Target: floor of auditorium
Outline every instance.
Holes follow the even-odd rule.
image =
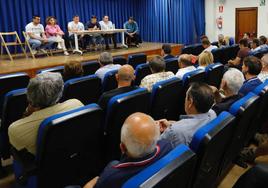
[[[236,165],[234,165],[226,176],[222,181],[218,187],[219,188],[232,188],[232,187],[239,177],[250,168],[250,166],[246,169],[244,169]],[[11,165],[12,161],[10,158],[9,160],[3,161],[3,164],[8,166],[9,174],[6,178],[0,179],[0,188],[14,188],[14,184],[15,180],[14,174],[11,171],[12,167]],[[256,162],[257,163],[268,163],[268,155],[266,156],[259,157],[255,160]]]
[[[13,58],[15,60],[11,62],[8,56],[0,56],[0,74],[4,74],[18,72],[27,72],[30,76],[34,76],[37,70],[52,67],[63,65],[70,61],[74,60],[81,62],[97,60],[99,56],[99,54],[103,51],[99,50],[97,51],[90,51],[82,55],[78,54],[73,54],[70,50],[70,56],[64,56],[62,52],[57,53],[53,53],[53,56],[39,56],[34,59],[28,54],[28,58],[25,58],[24,54],[19,54]],[[119,48],[115,49],[111,48],[110,52],[111,52],[113,56],[123,56],[126,58],[132,54],[140,53],[144,53],[148,56],[158,54],[160,55],[161,50],[163,43],[142,42],[139,48],[135,47],[131,47],[127,49],[122,47],[118,44]],[[182,47],[183,49],[183,44],[171,44],[172,50],[172,54],[176,55],[180,54]]]

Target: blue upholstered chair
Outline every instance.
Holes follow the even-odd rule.
[[[153,187],[164,188],[178,188],[176,187],[184,188],[188,188],[190,187],[193,174],[193,170],[195,166],[196,158],[195,154],[185,145],[180,145],[174,149],[165,156],[148,167],[133,177],[128,180],[121,188],[139,188],[144,187],[149,188]]]

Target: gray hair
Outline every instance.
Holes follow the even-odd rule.
[[[112,53],[106,52],[102,52],[99,57],[99,61],[101,64],[105,66],[106,65],[114,63],[113,62],[113,58],[111,54]]]
[[[225,80],[228,88],[230,89],[233,94],[238,94],[238,93],[244,82],[245,81],[243,73],[237,69],[233,68],[230,68],[223,76],[223,80]]]
[[[45,108],[54,105],[59,101],[62,96],[64,85],[64,83],[62,77],[60,73],[45,72],[45,73],[38,74],[36,77],[31,79],[28,85],[27,90],[27,97],[30,104],[34,107]]]
[[[124,143],[129,153],[131,153],[132,157],[138,158],[143,157],[151,153],[155,150],[157,143],[160,137],[160,135],[159,126],[155,125],[154,127],[155,127],[154,135],[151,137],[153,138],[150,143],[151,144],[144,144],[142,140],[138,140],[135,136],[133,136],[132,132],[129,128],[130,126],[126,124],[125,123],[122,127],[121,132],[121,142]],[[153,118],[152,121],[154,121]]]

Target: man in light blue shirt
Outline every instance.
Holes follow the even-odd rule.
[[[109,20],[109,16],[105,15],[104,17],[103,15],[103,20],[99,22],[100,26],[101,26],[101,30],[110,30],[115,29],[115,27],[113,23]],[[111,49],[109,47],[109,39],[111,38],[113,42],[115,50],[117,48],[116,33],[112,33],[114,34],[104,34],[103,36],[105,41],[106,49],[107,50]]]
[[[117,70],[122,66],[118,64],[113,64],[113,58],[111,54],[112,53],[106,52],[104,52],[100,54],[99,61],[101,68],[98,69],[95,73],[97,76],[98,77],[103,81],[106,73],[113,70]]]
[[[187,115],[181,115],[180,120],[176,122],[172,121],[168,121],[164,119],[157,121],[160,126],[160,132],[162,132],[161,139],[165,139],[171,142],[173,148],[180,144],[190,145],[192,140],[193,136],[198,129],[205,125],[209,122],[216,118],[216,114],[211,108],[214,102],[214,97],[212,89],[208,85],[204,83],[199,83],[195,82],[197,83],[192,83],[186,94],[185,103],[185,110]]]
[[[124,23],[124,29],[127,29],[126,34],[126,41],[127,45],[131,45],[131,43],[135,43],[135,45],[137,48],[140,42],[141,44],[141,39],[139,33],[139,28],[137,23],[134,19],[133,17],[129,17],[129,20],[128,21]]]

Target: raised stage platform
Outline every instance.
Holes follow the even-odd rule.
[[[76,60],[82,62],[90,61],[98,59],[98,57],[101,51],[94,52],[88,52],[83,55],[74,54],[70,54],[70,56],[64,56],[63,53],[57,53],[49,57],[45,56],[39,57],[32,59],[29,54],[27,59],[25,56],[14,57],[14,61],[12,62],[5,56],[1,57],[0,62],[0,74],[5,74],[17,72],[27,72],[32,78],[38,70],[46,68],[58,66],[63,65],[69,61]],[[153,55],[160,55],[162,43],[151,43],[145,42],[141,44],[139,48],[134,47],[126,49],[124,48],[116,49],[112,49],[108,51],[114,56],[123,56],[127,58],[129,54],[142,53],[146,53],[149,57]],[[172,48],[172,55],[176,55],[180,54],[183,47],[183,45],[179,44],[171,44]]]

